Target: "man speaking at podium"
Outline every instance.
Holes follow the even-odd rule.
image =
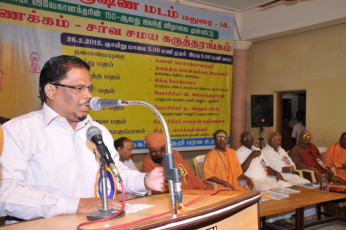
[[[87,213],[96,211],[102,208],[101,198],[95,198],[95,184],[98,171],[100,167],[99,156],[93,143],[87,140],[87,129],[93,125],[102,131],[103,140],[115,162],[124,183],[126,193],[132,193],[138,195],[145,195],[150,189],[162,191],[164,180],[164,168],[156,168],[147,174],[129,169],[119,162],[119,157],[113,145],[113,139],[110,133],[105,127],[94,121],[88,113],[93,87],[89,72],[90,66],[78,57],[61,55],[52,58],[46,62],[40,74],[39,91],[41,99],[44,103],[41,110],[32,112],[22,116],[15,118],[3,125],[4,139],[3,152],[0,159],[0,216],[9,216],[19,219],[27,220],[42,217],[47,217],[64,214]],[[109,208],[120,209],[122,204],[109,198],[108,203]],[[117,182],[117,189],[121,188]]]

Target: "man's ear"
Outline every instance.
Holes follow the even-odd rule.
[[[116,148],[116,151],[120,154],[121,147],[117,147],[119,148]]]
[[[47,97],[48,99],[53,100],[55,98],[57,89],[56,86],[53,85],[49,83],[47,84],[46,84],[44,89]]]

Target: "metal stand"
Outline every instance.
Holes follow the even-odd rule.
[[[168,181],[169,185],[169,191],[171,203],[174,215],[177,214],[176,201],[178,199],[178,203],[182,203],[181,178],[179,169],[174,167],[174,158],[173,154],[171,141],[170,139],[168,127],[163,117],[157,109],[152,105],[146,102],[142,101],[127,101],[119,99],[113,100],[106,99],[102,99],[95,97],[90,100],[90,105],[92,109],[97,111],[104,108],[113,107],[135,105],[142,105],[147,107],[152,110],[159,119],[163,127],[166,139],[166,152],[164,155],[164,164],[165,176]]]
[[[262,126],[260,126],[259,136],[257,140],[257,147],[261,149],[264,147],[264,138],[262,136],[264,130]]]
[[[97,211],[92,212],[87,214],[87,220],[92,221],[106,218],[113,215],[119,211],[119,210],[112,209],[108,209],[108,205],[107,201],[108,197],[107,184],[107,171],[105,166],[105,162],[103,158],[103,157],[100,158],[101,166],[100,172],[101,182],[101,188],[102,196],[101,196],[103,208]],[[125,215],[125,214],[124,210],[122,213],[111,219],[115,219],[121,217]]]
[[[163,157],[164,159],[165,178],[168,180],[169,190],[169,195],[172,208],[173,215],[177,215],[177,206],[176,208],[177,202],[182,204],[181,178],[179,169],[175,168],[173,151],[172,150],[172,146],[170,138],[169,133],[168,127],[163,117],[157,109],[152,105],[146,102],[142,101],[126,101],[119,99],[117,102],[118,106],[141,105],[145,106],[153,111],[160,121],[163,127],[166,139],[166,152]]]

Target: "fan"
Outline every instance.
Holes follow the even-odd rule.
[[[264,8],[279,2],[293,2],[297,0],[274,0],[270,2],[269,2],[259,6],[259,7]]]

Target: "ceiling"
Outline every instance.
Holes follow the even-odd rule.
[[[235,19],[235,29],[234,40],[244,40],[254,42],[280,37],[341,24],[346,24],[346,0],[167,0],[184,5],[220,12],[233,14]],[[273,4],[267,5],[269,3]]]
[[[251,9],[268,3],[273,2],[273,0],[211,0],[190,0],[191,2],[195,2],[213,6],[220,7],[238,12],[239,12]]]

